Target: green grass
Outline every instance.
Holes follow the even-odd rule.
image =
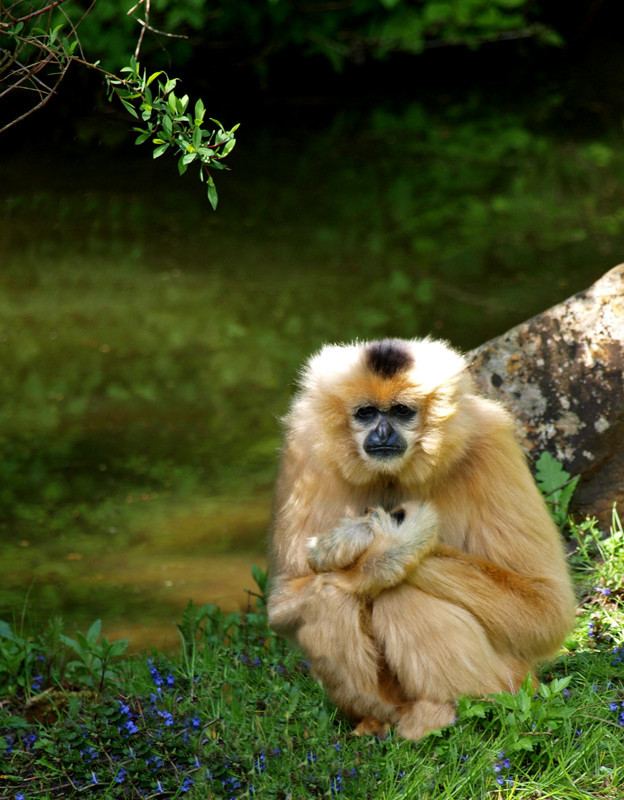
[[[64,636],[55,622],[33,637],[25,635],[18,624],[0,626],[0,687],[4,699],[0,711],[0,796],[22,799],[95,797],[105,800],[148,797],[229,798],[298,798],[327,797],[438,800],[442,798],[477,798],[621,800],[624,771],[624,535],[616,515],[610,538],[604,539],[594,523],[571,526],[575,550],[571,560],[580,600],[579,623],[559,657],[542,671],[539,693],[527,684],[516,696],[505,694],[460,701],[457,723],[414,744],[391,735],[385,740],[352,738],[348,722],[334,709],[308,671],[303,657],[267,629],[263,600],[251,614],[226,614],[214,606],[188,607],[178,625],[182,643],[177,652],[124,656],[125,642],[109,643],[101,637],[98,623],[74,639]],[[261,596],[264,585],[262,570],[255,570]]]

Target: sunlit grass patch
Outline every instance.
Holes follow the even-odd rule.
[[[280,798],[333,797],[436,800],[440,798],[479,797],[534,800],[539,797],[620,800],[624,771],[624,557],[619,520],[615,515],[611,538],[603,539],[595,524],[571,525],[579,545],[573,560],[582,595],[579,623],[559,658],[542,671],[540,688],[535,692],[528,681],[518,694],[461,700],[456,724],[414,743],[399,739],[393,733],[385,740],[349,736],[351,727],[330,704],[300,655],[267,629],[261,597],[258,612],[226,614],[214,606],[188,606],[178,625],[182,643],[176,654],[158,653],[123,657],[123,645],[102,641],[96,626],[83,638],[66,640],[55,623],[39,635],[27,636],[15,625],[0,628],[0,683],[6,700],[0,709],[1,766],[6,796],[59,798],[89,796],[111,800],[123,797]],[[263,571],[254,570],[262,595]]]

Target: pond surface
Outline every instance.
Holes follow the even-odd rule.
[[[30,157],[27,153],[0,161],[0,340],[3,398],[0,414],[0,527],[5,575],[0,592],[0,618],[19,617],[24,608],[33,623],[59,612],[72,630],[102,617],[107,638],[131,637],[134,647],[177,643],[175,624],[188,600],[218,603],[227,609],[248,607],[252,563],[263,565],[280,436],[279,416],[285,412],[300,361],[324,342],[383,336],[440,335],[466,350],[587,286],[622,259],[624,152],[612,137],[569,139],[534,131],[515,112],[427,109],[413,104],[399,113],[376,110],[362,119],[343,118],[309,131],[256,131],[232,157],[232,173],[219,175],[220,207],[215,215],[191,175],[179,180],[174,163],[152,162],[149,153]]]

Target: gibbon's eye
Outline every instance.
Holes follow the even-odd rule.
[[[356,420],[364,422],[370,422],[377,416],[378,410],[374,407],[368,406],[358,408],[354,413],[354,416]]]
[[[416,411],[403,404],[398,404],[391,407],[390,412],[393,415],[402,419],[408,420],[414,417],[416,413]]]

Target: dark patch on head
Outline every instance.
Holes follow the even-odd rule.
[[[491,380],[491,384],[496,388],[498,388],[502,385],[503,381],[502,377],[496,373],[492,373],[490,380]]]
[[[391,378],[410,367],[413,362],[412,356],[402,341],[397,339],[386,339],[370,343],[366,350],[366,365],[373,372],[385,378]]]

